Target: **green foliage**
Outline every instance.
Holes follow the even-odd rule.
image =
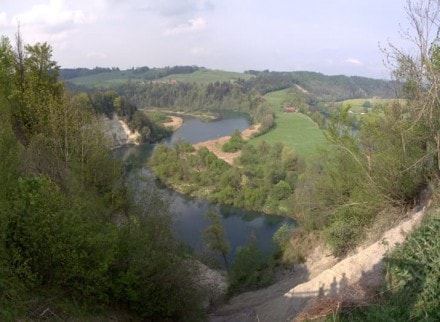
[[[266,212],[279,213],[283,211],[280,207],[281,203],[292,195],[296,182],[296,173],[298,164],[295,152],[291,149],[279,144],[270,145],[263,141],[256,147],[248,144],[244,145],[237,166],[232,166],[219,159],[206,148],[201,148],[195,153],[190,149],[184,148],[188,143],[179,142],[173,149],[163,146],[159,146],[150,160],[150,164],[153,170],[162,180],[187,193],[203,197],[214,201]]]
[[[273,188],[272,192],[271,190],[272,197],[278,200],[282,200],[287,198],[293,193],[292,188],[286,181],[282,180],[280,180]]]
[[[161,320],[199,320],[203,318],[203,311],[187,265],[171,233],[169,218],[166,214],[166,206],[154,192],[129,191],[129,185],[135,181],[134,176],[128,181],[124,176],[122,164],[111,157],[111,153],[105,146],[104,137],[93,112],[93,102],[85,93],[70,98],[57,80],[58,67],[51,59],[51,48],[46,43],[23,47],[19,36],[15,54],[4,37],[0,44],[0,82],[8,85],[0,89],[0,320],[8,320],[43,318],[43,311],[47,308],[66,319],[75,318],[75,310],[80,306],[85,312],[108,306],[131,312],[144,319]],[[123,111],[124,101],[111,93],[101,95],[101,106],[115,106]]]
[[[155,80],[159,83],[170,85],[170,81],[184,82],[186,83],[209,84],[217,81],[222,82],[232,82],[240,78],[245,79],[251,79],[253,76],[247,74],[214,70],[210,70],[194,66],[179,66],[159,68],[149,68],[144,66],[132,69],[124,70],[105,68],[83,69],[79,68],[75,69],[62,69],[61,74],[62,78],[79,86],[94,87],[110,87],[129,82],[127,81],[137,82]]]
[[[274,121],[276,125],[271,130],[265,134],[252,139],[248,142],[251,144],[256,144],[262,141],[265,141],[269,143],[281,142],[285,145],[294,149],[301,158],[309,159],[317,153],[318,148],[323,147],[325,142],[325,138],[321,129],[319,129],[316,123],[306,115],[299,113],[292,113],[276,112]]]
[[[221,223],[221,215],[216,212],[211,208],[207,213],[207,217],[210,219],[211,223],[203,232],[203,238],[208,247],[212,250],[219,252],[223,258],[226,268],[228,268],[228,263],[227,256],[230,251],[230,242],[226,239],[223,227]]]
[[[176,256],[178,248],[171,235],[169,224],[165,224],[166,217],[150,216],[143,219],[133,218],[121,229],[118,248],[118,259],[113,267],[114,273],[114,279],[111,285],[111,293],[115,303],[122,305],[135,312],[141,317],[145,319],[159,320],[168,319],[172,320],[181,319],[190,321],[199,320],[203,313],[196,290],[190,279],[190,266],[185,264],[184,260]]]
[[[411,234],[404,243],[391,252],[386,260],[386,286],[380,302],[354,310],[344,311],[340,314],[341,320],[354,321],[352,320],[374,321],[378,319],[390,321],[436,321],[440,319],[439,306],[440,286],[438,282],[440,278],[440,236],[438,232],[440,228],[440,217],[438,211]]]
[[[333,149],[322,153],[318,163],[310,163],[295,192],[299,220],[307,227],[321,229],[325,227],[327,241],[338,256],[343,256],[346,252],[355,247],[361,239],[362,234],[358,234],[371,224],[382,209],[399,204],[411,202],[416,198],[419,188],[428,176],[432,162],[431,157],[425,157],[424,146],[420,127],[411,126],[406,113],[406,107],[396,103],[396,105],[379,106],[362,119],[360,131],[353,132],[349,112],[350,106],[341,109],[340,113],[328,127],[327,138]]]
[[[165,113],[161,113],[161,112],[156,111],[148,114],[151,119],[155,122],[160,123],[170,122],[171,120],[171,118],[167,115]]]
[[[347,206],[341,209],[337,213],[333,213],[330,224],[325,228],[324,232],[326,241],[331,248],[334,255],[338,257],[346,255],[346,253],[354,248],[363,237],[364,228],[367,224],[368,217],[356,212],[356,208]]]
[[[171,130],[164,127],[160,122],[156,122],[150,119],[144,112],[140,111],[136,111],[132,117],[129,123],[129,127],[133,130],[137,130],[141,135],[141,143],[147,143],[147,142],[151,143],[155,142],[160,141],[169,136],[172,132]]]
[[[240,248],[237,252],[234,262],[232,263],[228,272],[228,277],[229,283],[228,294],[231,295],[242,292],[261,288],[269,285],[273,278],[273,270],[269,263],[269,258],[262,253],[259,249],[255,237],[249,244]]]
[[[222,151],[227,152],[237,152],[239,149],[240,151],[245,143],[245,142],[242,137],[241,133],[239,130],[235,130],[232,134],[230,139],[222,146]]]
[[[287,244],[290,238],[291,233],[291,229],[288,224],[283,224],[277,231],[274,235],[273,238],[274,243],[279,247],[282,248]]]

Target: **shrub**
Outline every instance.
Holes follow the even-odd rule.
[[[255,239],[247,245],[239,249],[228,273],[229,284],[228,293],[230,295],[267,286],[273,280],[273,272],[268,262],[268,259],[259,249]]]
[[[232,135],[228,142],[225,143],[222,147],[222,151],[227,152],[231,152],[229,153],[235,152],[242,149],[242,148],[245,143],[245,142],[242,137],[241,132],[237,130],[235,130]]]
[[[345,255],[356,246],[361,239],[363,230],[361,222],[359,218],[360,215],[351,207],[344,207],[337,212],[331,223],[324,231],[326,241],[332,250],[333,254],[338,257],[341,257]]]
[[[386,280],[387,284],[379,303],[354,310],[344,311],[340,314],[341,320],[356,321],[440,321],[439,300],[440,295],[440,233],[440,215],[438,211],[432,218],[428,220],[412,233],[402,245],[396,247],[386,259]]]

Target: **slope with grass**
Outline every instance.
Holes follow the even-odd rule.
[[[217,82],[233,82],[240,78],[246,80],[255,77],[252,75],[241,73],[216,70],[203,69],[192,72],[184,73],[172,73],[160,78],[160,69],[151,69],[142,73],[136,72],[136,70],[114,70],[68,79],[67,81],[79,86],[94,87],[106,87],[123,84],[130,80],[140,81],[154,81],[168,83],[175,81],[179,82],[183,82],[203,84],[207,84]]]
[[[377,105],[386,105],[391,103],[395,101],[397,99],[378,98],[372,97],[374,98],[366,98],[350,99],[339,102],[343,107],[345,107],[349,105],[351,106],[351,110],[356,113],[364,111],[365,108],[368,108],[373,107]],[[403,103],[404,100],[400,100],[400,103]]]
[[[250,143],[255,144],[263,140],[269,143],[282,142],[287,146],[292,147],[296,150],[299,156],[307,159],[314,155],[319,147],[324,145],[325,141],[325,137],[322,130],[306,115],[299,113],[286,113],[281,110],[282,103],[295,100],[295,94],[289,89],[269,93],[264,96],[268,103],[271,107],[275,114],[275,126],[267,133],[251,140]]]
[[[242,79],[247,80],[255,76],[250,75],[242,73],[225,71],[217,70],[213,70],[203,69],[190,74],[173,74],[159,79],[159,81],[169,81],[174,80],[178,82],[185,82],[203,84],[207,84],[217,82],[233,82],[238,79]]]

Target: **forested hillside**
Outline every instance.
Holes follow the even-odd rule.
[[[152,96],[157,96],[158,86],[162,92],[167,89],[166,93],[162,94],[160,99],[143,102],[145,106],[160,106],[171,103],[186,106],[188,104],[181,101],[181,90],[189,91],[189,97],[193,99],[192,104],[210,104],[210,99],[200,100],[201,92],[207,91],[209,96],[212,91],[224,96],[229,88],[242,93],[256,93],[263,95],[271,92],[296,86],[300,86],[306,93],[311,101],[322,102],[338,101],[355,98],[368,98],[375,97],[388,98],[395,97],[399,88],[396,82],[354,76],[350,77],[342,75],[334,76],[329,76],[314,72],[300,71],[291,72],[257,71],[247,71],[243,73],[236,73],[210,70],[202,67],[190,66],[177,66],[170,68],[155,68],[141,67],[123,71],[113,68],[96,68],[91,70],[82,68],[74,69],[61,69],[62,79],[69,83],[77,86],[96,87],[117,87],[129,81],[139,86],[149,84],[145,87],[147,91],[152,91]]]
[[[128,319],[176,320],[199,320],[203,314],[195,286],[183,251],[172,237],[167,205],[152,191],[138,191],[134,194],[125,179],[123,164],[111,157],[97,120],[102,116],[95,109],[97,96],[91,100],[84,94],[70,95],[58,81],[59,66],[51,57],[53,49],[47,44],[24,45],[19,34],[13,46],[7,38],[0,39],[0,297],[0,321],[53,319],[68,320],[74,315],[86,320],[91,316],[105,316],[110,309]]]

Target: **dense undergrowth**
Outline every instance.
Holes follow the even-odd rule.
[[[338,316],[336,320],[345,321],[438,321],[440,317],[440,306],[439,302],[440,290],[440,233],[440,212],[439,208],[434,208],[426,217],[422,224],[409,236],[403,244],[396,247],[385,259],[385,278],[386,284],[373,301],[354,309],[343,310]]]
[[[205,198],[212,201],[270,213],[283,213],[282,206],[291,195],[296,183],[297,175],[297,170],[300,164],[294,150],[281,144],[270,145],[264,142],[254,146],[242,143],[242,153],[236,165],[231,166],[218,158],[205,147],[200,148],[197,152],[188,142],[180,142],[172,148],[163,145],[158,147],[150,160],[150,164],[156,175],[168,184],[185,193]]]
[[[1,38],[0,49],[0,321],[49,319],[66,320],[73,318],[85,319],[104,315],[108,309],[127,314],[130,318],[144,320],[201,320],[205,315],[190,268],[185,263],[187,254],[173,238],[167,205],[151,190],[132,189],[135,179],[126,180],[123,164],[112,157],[99,124],[100,115],[96,114],[87,95],[69,95],[57,80],[58,66],[51,59],[52,50],[48,44],[23,45],[18,34],[15,51],[6,38]]]

